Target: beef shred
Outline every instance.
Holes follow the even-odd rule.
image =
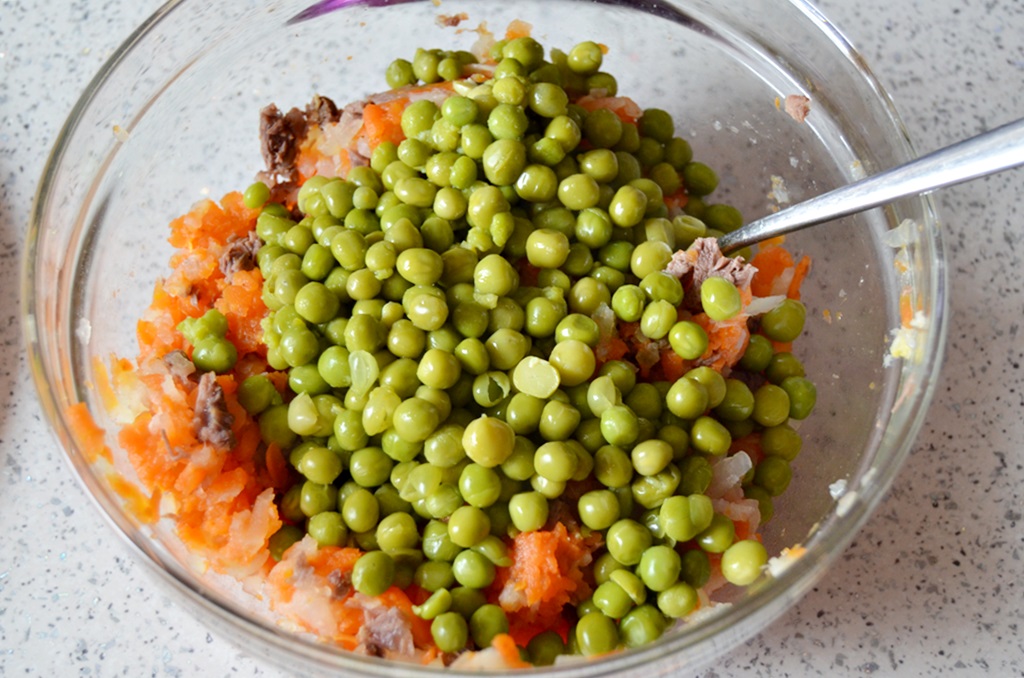
[[[234,421],[234,416],[228,411],[223,390],[216,380],[216,375],[212,372],[206,372],[200,377],[197,389],[197,395],[194,410],[193,422],[198,440],[219,449],[228,450],[234,446],[235,440],[231,427]]]
[[[307,127],[306,113],[294,107],[286,114],[282,114],[275,104],[270,104],[260,111],[260,128],[261,150],[266,167],[266,174],[275,180],[286,181],[294,181],[298,179],[298,173],[295,164],[299,143],[305,135]]]
[[[306,111],[306,118],[308,123],[322,126],[326,124],[335,123],[340,119],[341,113],[335,104],[330,98],[317,94],[307,106]]]
[[[364,623],[357,635],[358,645],[355,651],[366,655],[383,657],[388,656],[411,657],[415,651],[415,646],[410,625],[403,612],[399,608],[382,606],[366,608]]]
[[[242,270],[247,271],[257,267],[257,254],[262,244],[255,231],[250,231],[247,235],[230,240],[219,260],[219,267],[228,279],[236,272]]]
[[[667,272],[681,279],[688,290],[684,299],[684,306],[691,310],[700,309],[700,287],[705,280],[711,277],[722,277],[731,282],[739,288],[747,287],[757,270],[741,257],[729,258],[722,253],[715,238],[698,238],[687,251],[677,252],[666,267]],[[691,252],[697,255],[691,261]]]

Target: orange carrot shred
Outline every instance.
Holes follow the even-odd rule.
[[[96,424],[86,404],[79,402],[68,407],[65,412],[73,437],[89,463],[94,463],[102,458],[108,462],[112,462],[112,455],[110,449],[105,443],[105,431]]]
[[[788,287],[787,296],[792,299],[799,300],[801,295],[800,289],[803,282],[811,267],[811,258],[805,254],[796,265],[793,277]]]
[[[521,658],[518,647],[513,639],[510,635],[502,633],[492,637],[491,646],[497,650],[508,668],[530,668],[533,666]]]
[[[513,19],[508,26],[505,35],[505,40],[511,40],[523,37],[530,37],[532,30],[532,26],[530,23],[517,19]]]

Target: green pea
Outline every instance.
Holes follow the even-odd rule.
[[[709,398],[707,388],[701,383],[695,380],[683,378],[675,381],[670,388],[666,396],[666,407],[672,414],[683,419],[695,419],[707,411],[709,404]]]
[[[599,203],[599,188],[595,179],[588,174],[578,173],[565,177],[559,184],[557,194],[560,202],[568,208],[574,210],[581,210],[594,207]]]
[[[715,513],[709,526],[698,535],[697,543],[706,553],[722,554],[735,541],[735,526],[732,520],[720,513]]]
[[[469,505],[481,508],[489,506],[498,500],[501,490],[501,481],[498,473],[490,468],[475,464],[469,464],[463,469],[458,482],[458,488],[461,495]]]
[[[434,618],[431,624],[431,635],[438,648],[444,652],[453,653],[460,652],[465,649],[469,639],[469,629],[465,618],[457,612],[451,611],[440,614]]]
[[[801,420],[809,416],[816,403],[817,394],[815,385],[809,380],[801,376],[789,376],[782,380],[780,385],[789,397],[790,404],[789,417],[793,419]]]
[[[512,561],[509,555],[508,548],[503,540],[496,535],[492,534],[473,546],[472,550],[484,556],[493,564],[500,567],[511,567]]]
[[[600,611],[594,611],[583,615],[577,623],[574,634],[578,648],[583,655],[589,656],[611,652],[619,646],[619,632],[614,620]]]
[[[647,241],[636,246],[633,251],[630,262],[630,268],[634,275],[641,279],[652,273],[662,271],[672,258],[672,250],[667,243],[656,241]]]
[[[555,400],[551,400],[543,407],[538,428],[541,437],[547,441],[564,441],[571,437],[581,419],[581,413],[572,405]]]
[[[704,311],[713,321],[724,321],[735,317],[742,308],[742,302],[739,291],[731,281],[720,277],[712,277],[705,280],[700,289],[702,307]]]
[[[695,360],[704,355],[708,347],[708,337],[704,329],[699,325],[691,321],[679,321],[672,326],[668,335],[669,344],[676,353],[685,360]]]
[[[268,549],[272,558],[276,561],[280,561],[283,557],[285,552],[295,543],[301,540],[304,535],[301,529],[292,525],[283,525],[280,529],[271,536],[268,541]]]
[[[800,434],[790,426],[784,424],[763,429],[761,436],[761,448],[767,456],[780,457],[788,461],[794,460],[802,448],[802,440]]]
[[[380,510],[379,503],[372,493],[365,489],[357,486],[342,502],[341,515],[346,525],[354,532],[366,532],[375,528],[379,520]]]
[[[764,546],[758,540],[748,539],[735,542],[722,554],[721,565],[723,575],[727,581],[738,586],[747,586],[756,581],[767,563],[768,555]]]
[[[272,405],[278,394],[270,379],[262,374],[248,377],[240,384],[238,392],[238,401],[249,414],[258,415]]]
[[[477,507],[469,506],[463,506],[454,511],[448,520],[448,534],[452,543],[463,548],[468,548],[480,542],[490,533],[490,522],[487,514]]]
[[[773,384],[763,384],[754,393],[754,405],[752,415],[753,420],[759,424],[768,427],[783,424],[788,419],[791,405],[788,393],[782,388]]]
[[[646,296],[643,290],[637,285],[627,284],[619,287],[612,296],[611,307],[619,319],[628,322],[635,322],[641,319],[646,306]]]
[[[419,534],[413,517],[407,513],[393,513],[382,518],[378,523],[375,530],[377,544],[381,550],[393,555],[416,547],[419,541]]]
[[[691,445],[696,451],[715,456],[720,456],[727,453],[732,443],[732,439],[727,429],[714,418],[707,416],[702,416],[695,421],[690,432]]]
[[[367,488],[380,486],[387,481],[394,465],[393,461],[378,447],[367,447],[353,452],[349,462],[349,472],[353,480],[363,487]]]
[[[594,592],[592,600],[596,608],[601,612],[614,619],[619,619],[625,616],[634,606],[633,601],[622,587],[613,581],[606,581],[598,586]]]
[[[666,616],[670,618],[682,618],[686,616],[696,608],[699,602],[698,594],[693,586],[686,582],[679,582],[658,594],[657,601],[659,610]]]
[[[708,393],[708,406],[712,408],[719,406],[726,395],[726,382],[724,377],[717,371],[707,366],[702,366],[689,370],[684,376],[688,379],[704,385]]]
[[[792,299],[785,299],[777,307],[766,313],[761,317],[761,329],[767,338],[779,342],[792,342],[802,333],[806,318],[806,308],[800,301]]]
[[[744,486],[744,494],[746,499],[753,499],[757,501],[760,515],[760,524],[765,524],[773,517],[774,509],[772,498],[770,494],[765,489],[755,485]]]
[[[353,567],[351,578],[353,586],[358,592],[368,596],[377,596],[383,593],[392,585],[395,575],[395,561],[391,556],[382,551],[373,551],[362,554]]]
[[[478,589],[486,588],[493,582],[495,574],[495,566],[484,555],[469,549],[465,549],[458,554],[452,563],[452,569],[456,580],[460,585]]]
[[[610,554],[620,563],[627,566],[637,565],[640,561],[642,554],[651,544],[652,536],[649,530],[643,525],[630,519],[621,519],[609,527],[606,536],[606,546]]]
[[[533,85],[530,89],[527,102],[530,110],[539,115],[548,118],[553,118],[567,113],[568,96],[562,88],[552,83],[540,82]]]
[[[463,446],[468,457],[478,464],[490,468],[500,465],[511,455],[515,445],[515,433],[508,424],[494,417],[479,417],[466,426],[462,441]]]
[[[605,487],[614,488],[627,486],[633,478],[633,470],[632,462],[629,456],[622,448],[612,445],[605,445],[598,449],[594,456],[594,475]]]
[[[227,340],[216,336],[208,336],[196,342],[192,355],[192,360],[198,370],[213,372],[220,374],[230,371],[236,363],[238,358],[237,350],[234,344]]]
[[[566,652],[565,645],[560,635],[556,631],[547,630],[537,634],[527,644],[527,653],[533,666],[549,666],[553,664],[558,656]]]
[[[659,516],[659,524],[667,536],[679,542],[686,542],[691,540],[710,525],[713,515],[713,511],[710,499],[704,494],[693,494],[688,497],[678,496],[669,497],[661,506]]]
[[[644,551],[637,569],[639,575],[647,588],[652,591],[659,592],[665,591],[677,583],[681,568],[681,560],[679,554],[673,549],[664,545],[654,545]]]
[[[495,636],[501,634],[507,634],[509,630],[509,622],[503,609],[495,604],[485,604],[478,607],[472,614],[469,620],[470,635],[478,648],[487,648]]]
[[[593,490],[582,495],[577,502],[578,513],[582,522],[588,527],[595,530],[602,530],[608,528],[619,519],[619,504],[616,495],[608,490]],[[623,616],[619,615],[613,615],[617,618]]]
[[[769,339],[762,335],[754,334],[750,337],[748,345],[740,361],[740,366],[744,369],[753,372],[761,372],[767,368],[774,353],[774,349]]]
[[[558,188],[558,181],[554,172],[550,167],[540,164],[530,164],[523,168],[515,182],[515,189],[520,198],[533,202],[540,203],[547,202],[555,198]]]
[[[557,268],[563,265],[568,257],[570,244],[565,234],[552,229],[541,228],[530,233],[526,245],[526,255],[531,264],[540,268]]]
[[[712,169],[703,163],[695,162],[688,162],[681,170],[683,180],[688,192],[692,195],[697,196],[704,196],[709,194],[714,191],[718,184],[718,176]]]
[[[703,218],[708,227],[715,229],[724,233],[729,233],[736,230],[744,224],[743,217],[739,210],[733,206],[722,204],[713,204],[707,206]]]
[[[580,313],[571,313],[559,321],[555,329],[555,337],[557,342],[577,340],[592,348],[596,346],[600,338],[600,331],[597,324],[592,318]]]
[[[628,445],[636,441],[639,435],[639,425],[637,416],[627,407],[620,405],[613,405],[604,410],[600,415],[601,423],[601,432],[607,442],[613,445]]]
[[[724,422],[740,422],[746,420],[752,415],[755,401],[753,394],[745,383],[736,379],[725,379],[725,394],[723,400],[714,409],[715,415]]]
[[[663,472],[650,476],[636,476],[630,488],[635,503],[647,509],[657,508],[668,498],[674,494],[681,482],[681,473],[678,467],[670,463]]]
[[[663,161],[654,164],[649,171],[649,177],[658,184],[664,195],[668,196],[676,193],[682,188],[682,181],[677,171],[670,163],[665,160],[667,153],[662,153]]]
[[[781,495],[787,488],[792,478],[792,470],[788,461],[780,456],[770,456],[761,460],[754,469],[754,483],[765,490],[773,497]]]
[[[338,546],[344,544],[347,537],[347,529],[339,513],[331,511],[325,511],[310,517],[307,526],[307,531],[320,546]]]
[[[337,454],[325,447],[314,447],[303,455],[298,465],[298,470],[309,480],[317,484],[330,485],[342,472],[342,460]]]
[[[641,314],[640,325],[641,331],[646,337],[657,340],[665,338],[676,324],[677,318],[677,308],[669,302],[664,300],[657,300],[649,303]]]
[[[628,185],[620,187],[614,195],[608,207],[608,212],[612,222],[619,227],[633,227],[641,222],[647,209],[647,195],[638,188]]]
[[[645,646],[657,640],[663,633],[668,624],[665,617],[658,608],[650,604],[645,604],[631,609],[619,622],[619,632],[623,643],[626,647],[633,648]]]
[[[652,476],[662,472],[673,459],[673,451],[671,445],[661,440],[653,439],[638,443],[631,451],[631,458],[632,464],[636,471],[642,475]]]

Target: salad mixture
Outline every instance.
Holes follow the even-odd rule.
[[[789,483],[802,438],[791,424],[810,415],[816,392],[791,348],[806,320],[799,287],[810,266],[776,242],[763,245],[751,261],[721,255],[714,237],[743,223],[738,210],[709,200],[719,180],[711,168],[695,159],[668,112],[634,103],[601,68],[605,49],[592,41],[548,52],[518,23],[480,54],[422,49],[386,68],[387,92],[342,107],[319,95],[305,110],[265,108],[260,126],[267,169],[245,191],[202,203],[171,224],[172,267],[137,326],[139,357],[113,360],[104,400],[123,427],[118,437],[146,491],[125,490],[143,520],[172,519],[179,539],[212,570],[236,577],[291,626],[355,652],[427,664],[514,667],[552,664],[560,654],[592,656],[651,643],[679,620],[712,606],[716,590],[757,582],[769,558],[757,532]],[[80,440],[103,444],[83,405],[71,409]]]

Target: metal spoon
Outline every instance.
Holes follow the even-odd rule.
[[[728,252],[777,236],[883,205],[899,198],[920,194],[992,174],[1024,164],[1024,120],[1019,120],[993,130],[959,142],[910,162],[829,192],[761,218],[719,238],[719,246],[723,252]]]

